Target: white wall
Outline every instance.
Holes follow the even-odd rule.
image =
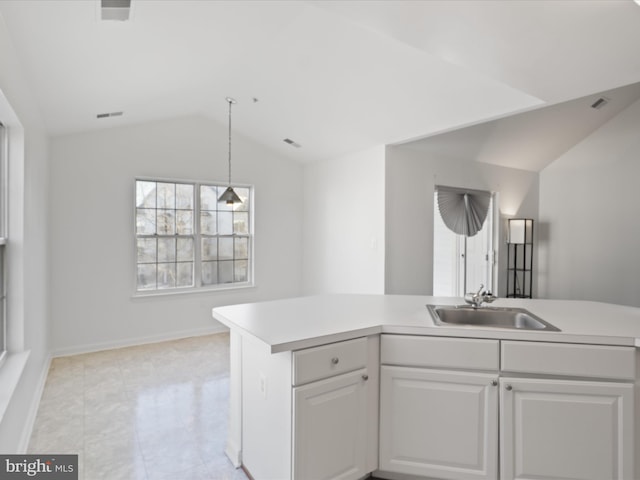
[[[385,148],[381,146],[335,159],[305,165],[304,170],[304,288],[306,293],[356,293],[375,294],[384,293],[384,226],[385,222],[384,207],[385,192],[384,183]]]
[[[640,101],[637,101],[601,127],[542,171],[540,178],[540,218],[546,228],[544,239],[540,244],[540,289],[546,297],[603,301],[640,307],[640,201],[638,194],[640,175]]]
[[[0,453],[15,453],[25,451],[39,396],[48,364],[48,311],[47,270],[48,166],[48,141],[38,108],[23,76],[3,19],[0,16],[0,92],[0,119],[9,129],[9,183],[10,197],[9,242],[7,253],[9,258],[8,299],[8,341],[9,353],[14,357],[22,350],[29,353],[27,361],[0,424]],[[5,395],[6,384],[0,379],[0,394]]]
[[[255,288],[213,293],[200,293],[134,298],[134,180],[137,176],[227,182],[227,127],[202,117],[194,116],[129,127],[107,129],[95,132],[58,137],[52,140],[51,209],[51,244],[52,344],[55,353],[70,353],[205,332],[223,328],[211,318],[211,308],[215,306],[300,295],[301,291],[302,229],[302,167],[295,162],[278,157],[256,144],[238,135],[233,136],[233,181],[255,185]]]
[[[500,256],[498,271],[499,284],[498,295],[505,295],[506,248],[505,241],[506,217],[521,216],[536,220],[538,216],[538,174],[530,172],[471,161],[464,162],[432,157],[425,153],[408,147],[387,147],[386,171],[386,294],[422,294],[431,295],[433,291],[433,231],[434,185],[455,186],[499,192],[499,207],[501,215],[499,244]]]

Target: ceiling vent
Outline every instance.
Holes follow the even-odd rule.
[[[100,119],[105,118],[122,116],[123,114],[122,110],[117,112],[114,112],[97,114],[96,117],[96,118]]]
[[[301,148],[301,145],[294,141],[288,138],[285,138],[283,141],[288,144],[296,148]]]
[[[591,108],[597,109],[601,109],[602,108],[608,103],[609,103],[609,99],[605,98],[606,97],[602,97],[598,99],[591,105]]]
[[[130,17],[131,0],[101,0],[101,20],[106,21],[112,20],[115,21],[128,21]]]

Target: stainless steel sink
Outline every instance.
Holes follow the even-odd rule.
[[[513,329],[530,330],[560,331],[561,330],[538,317],[525,309],[520,308],[482,307],[433,305],[426,305],[436,325],[443,326],[470,326]]]

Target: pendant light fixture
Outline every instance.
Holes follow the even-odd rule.
[[[232,105],[237,102],[232,98],[228,97],[226,99],[229,105],[228,122],[228,186],[224,193],[218,198],[218,202],[222,203],[226,203],[228,205],[232,205],[238,203],[242,203],[242,201],[236,193],[231,186],[231,113]]]

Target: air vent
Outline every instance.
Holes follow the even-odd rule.
[[[610,100],[604,97],[602,97],[597,100],[591,105],[591,108],[598,109],[600,109],[604,107],[609,101]]]
[[[130,17],[131,0],[101,0],[101,19],[104,21],[112,20],[117,21],[128,21]]]
[[[285,138],[283,141],[288,144],[296,148],[301,148],[301,145],[294,141],[288,138]]]
[[[122,110],[117,112],[114,112],[97,114],[96,117],[96,118],[100,119],[105,118],[122,116],[123,114]]]

